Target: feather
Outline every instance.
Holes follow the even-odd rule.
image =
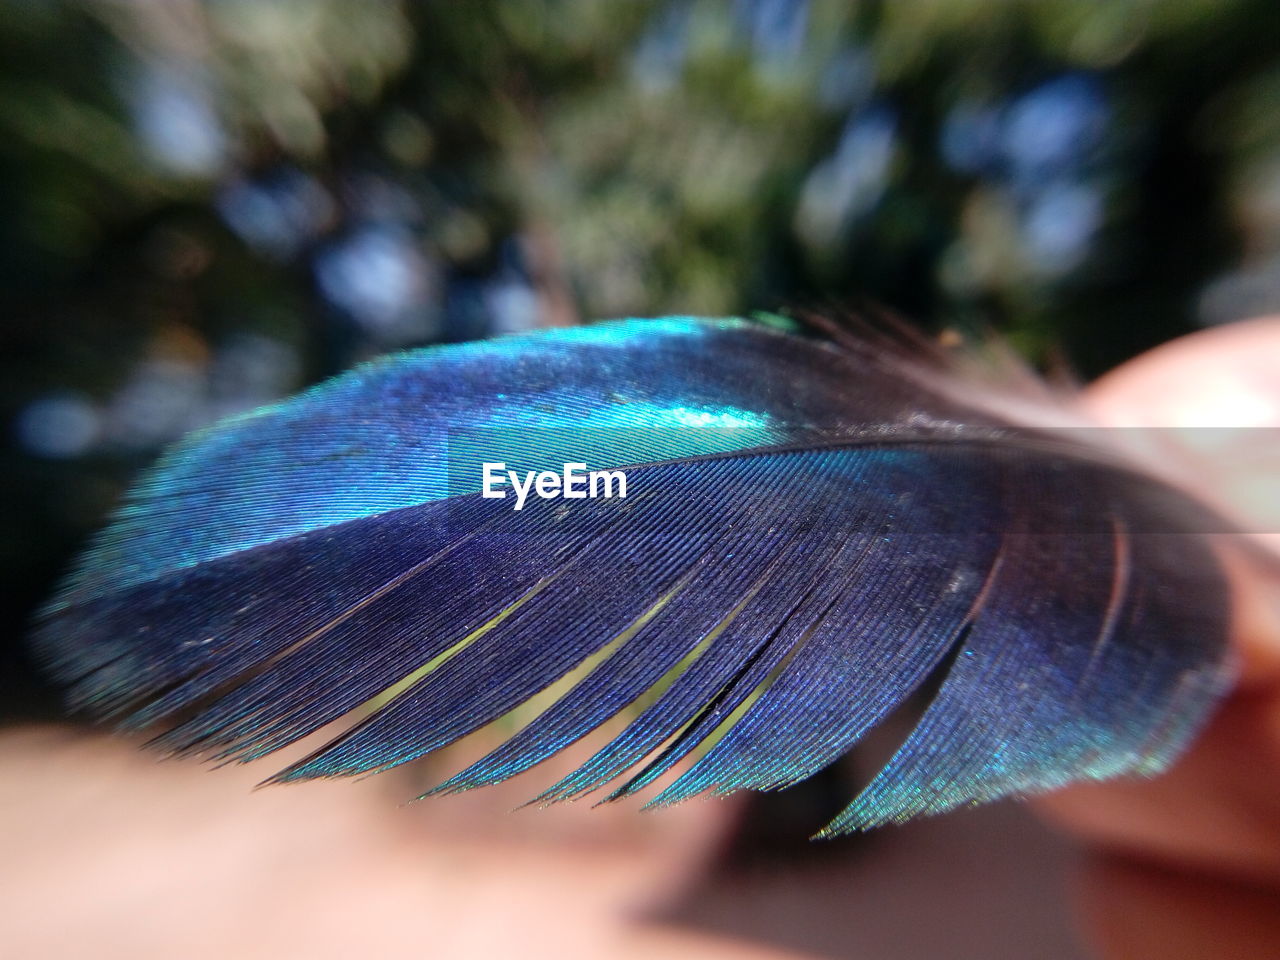
[[[40,620],[35,647],[79,707],[130,729],[155,729],[162,748],[240,761],[263,757],[347,715],[355,725],[272,778],[285,781],[387,770],[459,740],[569,677],[569,688],[493,751],[435,788],[446,793],[491,784],[519,774],[620,715],[628,720],[616,737],[538,798],[559,801],[610,787],[609,798],[632,794],[698,754],[654,799],[664,804],[707,791],[786,788],[830,764],[934,675],[946,673],[938,692],[896,754],[826,832],[843,832],[1075,781],[1162,770],[1189,743],[1230,681],[1225,581],[1207,534],[1217,521],[1191,500],[1074,437],[1010,423],[1001,406],[930,357],[845,332],[821,339],[746,320],[627,321],[412,352],[372,362],[292,399],[199,431],[161,459],[86,553]],[[626,495],[559,499],[485,496],[484,463],[501,463],[519,477],[576,463],[625,473]]]

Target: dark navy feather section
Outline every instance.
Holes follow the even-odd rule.
[[[243,761],[267,755],[345,717],[355,725],[274,778],[291,780],[385,770],[454,743],[555,686],[559,695],[489,753],[436,788],[459,791],[512,778],[611,721],[626,721],[614,737],[539,799],[570,799],[608,786],[608,797],[631,794],[685,763],[654,801],[673,802],[704,791],[785,788],[829,765],[945,665],[941,688],[896,756],[827,830],[837,832],[1092,778],[1162,770],[1194,737],[1228,682],[1226,591],[1199,506],[1077,441],[1017,427],[966,399],[964,385],[922,362],[855,340],[818,341],[745,321],[678,319],[622,322],[412,353],[371,363],[293,399],[196,433],[161,460],[86,554],[42,619],[35,645],[78,706],[132,728],[154,729],[163,748]],[[625,469],[626,497],[514,500],[483,497],[483,463],[502,461],[512,470]]]

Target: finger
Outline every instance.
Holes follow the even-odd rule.
[[[1261,958],[1273,956],[1280,939],[1280,904],[1274,889],[1222,878],[1200,876],[1125,859],[1101,858],[1089,866],[1080,879],[1078,900],[1088,920],[1086,935],[1103,956],[1129,959],[1147,957],[1163,960],[1203,960],[1207,958]]]
[[[1200,869],[1231,871],[1243,876],[1280,880],[1280,594],[1273,574],[1265,574],[1238,551],[1224,553],[1233,587],[1233,640],[1239,655],[1240,679],[1237,691],[1174,770],[1154,780],[1129,779],[1073,787],[1039,801],[1039,808],[1084,838],[1111,850]],[[1208,331],[1162,347],[1109,374],[1090,389],[1087,401],[1095,418],[1112,426],[1181,428],[1189,424],[1262,427],[1280,425],[1280,320],[1271,319]],[[1266,528],[1265,511],[1280,506],[1280,496],[1254,501],[1232,495],[1232,481],[1274,477],[1280,460],[1259,462],[1258,450],[1224,448],[1185,476],[1209,495],[1227,493],[1225,506],[1256,529]],[[1280,459],[1280,450],[1260,452]]]

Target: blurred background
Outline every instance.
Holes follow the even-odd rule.
[[[0,0],[0,417],[4,438],[0,572],[15,630],[134,472],[182,432],[271,400],[386,350],[626,315],[710,314],[875,302],[929,326],[999,330],[1036,363],[1058,355],[1088,378],[1173,335],[1280,307],[1280,24],[1270,0],[847,2],[843,0],[344,2],[340,0]],[[19,653],[6,644],[2,710],[40,707]]]
[[[30,668],[19,641],[31,611],[134,474],[184,431],[277,398],[383,351],[602,318],[880,304],[927,327],[999,331],[1035,364],[1063,360],[1085,378],[1186,331],[1280,309],[1280,38],[1274,0],[917,0],[907,3],[830,0],[469,0],[465,3],[319,0],[0,0],[0,559],[6,636],[0,644],[0,719],[55,717],[57,700]]]

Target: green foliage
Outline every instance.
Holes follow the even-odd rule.
[[[422,342],[619,315],[726,313],[880,303],[926,325],[999,329],[1036,361],[1060,349],[1088,375],[1194,326],[1280,307],[1280,59],[1271,0],[911,0],[660,0],[469,0],[465,3],[325,0],[186,0],[163,4],[112,0],[0,0],[0,333],[9,437],[6,541],[45,540],[20,602],[34,601],[63,553],[105,510],[131,469],[185,429],[271,398],[377,352]],[[5,558],[5,575],[29,563],[27,552]]]

